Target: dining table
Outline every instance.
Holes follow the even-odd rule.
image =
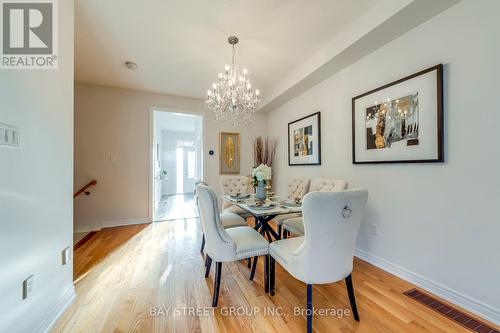
[[[279,197],[275,196],[268,198],[264,201],[264,206],[275,204],[271,207],[257,207],[256,204],[259,201],[255,199],[255,195],[240,196],[226,195],[222,195],[223,200],[232,204],[249,213],[255,218],[256,224],[254,228],[262,235],[267,238],[270,242],[281,239],[281,235],[278,234],[270,224],[270,223],[277,215],[300,213],[302,212],[302,208],[301,204],[290,203],[283,201],[279,201]]]

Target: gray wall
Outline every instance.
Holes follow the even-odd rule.
[[[497,99],[500,89],[500,26],[498,22],[499,1],[491,0],[477,1],[465,0],[453,7],[308,90],[270,113],[268,122],[273,133],[280,134],[280,144],[274,171],[278,192],[284,195],[288,176],[331,177],[348,180],[351,187],[366,187],[370,193],[368,206],[357,244],[366,257],[383,267],[418,281],[435,292],[500,322],[500,266],[498,262],[500,226],[498,215],[498,206],[500,202],[500,158],[498,140],[500,117]],[[365,92],[438,63],[445,64],[445,164],[390,165],[353,165],[351,153],[351,98]],[[287,162],[287,122],[317,111],[322,111],[322,166],[288,167]],[[378,225],[378,236],[369,234],[371,223]]]
[[[68,246],[72,248],[73,211],[73,54],[74,0],[59,1],[59,70],[0,70],[0,121],[18,126],[22,135],[20,149],[9,149],[0,147],[0,332],[32,332],[45,329],[74,294],[73,289],[72,262],[64,266],[61,262],[61,251]],[[34,273],[34,291],[30,298],[22,300],[22,281]]]

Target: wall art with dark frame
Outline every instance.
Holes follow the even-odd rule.
[[[443,141],[443,65],[440,64],[419,72],[352,98],[352,152],[353,164],[398,163],[421,163],[444,162]]]
[[[288,124],[288,166],[303,165],[321,165],[321,115],[319,111],[315,113],[289,123]]]

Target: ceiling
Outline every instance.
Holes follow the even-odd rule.
[[[204,98],[207,90],[216,77],[231,60],[231,50],[227,42],[227,36],[236,35],[240,40],[237,49],[236,62],[238,66],[247,68],[254,88],[260,89],[264,100],[277,87],[282,79],[301,65],[325,43],[334,39],[383,0],[219,0],[215,1],[199,0],[180,1],[168,0],[121,1],[115,0],[76,0],[75,76],[77,81],[119,87],[198,98]],[[127,69],[123,63],[128,60],[136,62],[139,67],[134,71]]]

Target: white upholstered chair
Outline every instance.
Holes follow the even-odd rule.
[[[217,195],[209,186],[199,185],[197,188],[202,223],[204,224],[206,243],[205,250],[207,254],[206,273],[207,278],[212,260],[216,262],[216,270],[214,284],[214,291],[212,303],[213,308],[217,306],[220,286],[222,267],[222,263],[236,261],[254,257],[250,278],[252,281],[254,274],[258,256],[265,256],[264,282],[266,294],[269,287],[268,278],[268,266],[269,260],[268,249],[269,243],[265,238],[252,228],[248,226],[240,226],[226,229],[222,226],[218,205]]]
[[[246,226],[247,222],[240,216],[234,213],[222,213],[220,217],[222,225],[224,229],[241,226]],[[205,244],[205,233],[203,227],[203,223],[201,220],[202,218],[199,205],[199,201],[196,189],[197,186],[200,185],[209,186],[205,181],[200,180],[195,182],[195,194],[196,204],[199,212],[202,232],[202,242],[200,251],[203,253]]]
[[[302,198],[308,193],[309,189],[310,181],[308,178],[298,177],[293,177],[288,180],[287,191],[287,199],[291,199]],[[282,225],[284,221],[291,218],[299,217],[302,215],[299,213],[294,213],[290,214],[285,214],[276,216],[273,220],[278,226],[278,234],[281,238],[282,230]]]
[[[322,192],[337,192],[346,190],[348,185],[348,181],[326,178],[315,178],[311,180],[309,192],[313,192],[317,191]],[[288,232],[298,236],[304,235],[304,230],[303,221],[302,217],[294,217],[283,221],[283,235],[286,239]]]
[[[359,317],[356,306],[351,275],[353,267],[353,259],[356,239],[369,195],[366,190],[354,189],[340,192],[310,192],[303,198],[303,211],[305,235],[288,239],[279,240],[270,244],[269,251],[271,256],[270,269],[270,293],[274,296],[275,284],[274,274],[276,261],[295,278],[307,284],[307,332],[312,332],[312,284],[325,284],[345,280],[354,319],[359,322]]]
[[[235,195],[239,194],[243,195],[252,193],[250,183],[250,179],[246,176],[233,175],[235,176],[220,176],[220,185],[221,191],[223,195]],[[231,203],[224,201],[223,204],[223,213],[235,213],[245,218],[250,217],[251,214]]]

